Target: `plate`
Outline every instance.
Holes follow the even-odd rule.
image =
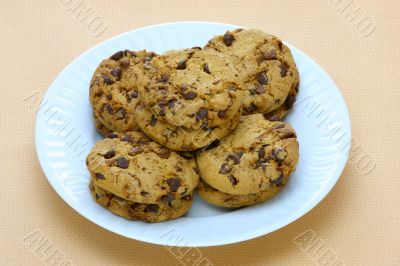
[[[247,240],[267,234],[289,224],[302,216],[314,207],[328,194],[339,178],[347,161],[351,140],[351,127],[347,107],[337,87],[321,67],[299,50],[287,43],[292,52],[300,73],[301,80],[299,94],[294,108],[286,119],[297,131],[300,148],[300,158],[297,168],[285,189],[270,201],[258,205],[236,210],[228,210],[212,206],[203,201],[195,194],[193,207],[185,217],[166,222],[151,224],[123,219],[102,208],[92,200],[88,189],[89,175],[85,163],[85,158],[96,141],[101,139],[94,126],[88,94],[89,83],[93,72],[101,60],[120,50],[127,49],[136,50],[145,49],[161,53],[170,49],[184,48],[203,45],[213,36],[240,26],[203,22],[178,22],[147,27],[122,34],[100,44],[84,53],[67,66],[52,83],[42,101],[36,116],[36,149],[41,166],[49,182],[62,199],[80,214],[99,226],[126,237],[151,243],[172,246],[212,246],[228,244]]]

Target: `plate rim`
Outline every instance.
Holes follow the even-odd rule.
[[[160,239],[147,238],[143,237],[139,237],[115,230],[109,225],[100,223],[74,206],[74,203],[68,199],[60,192],[61,187],[56,185],[54,179],[48,177],[49,171],[43,161],[46,157],[44,149],[38,145],[39,140],[40,130],[38,121],[40,116],[38,111],[35,117],[35,148],[39,163],[44,175],[52,187],[57,193],[59,197],[75,211],[91,222],[109,231],[127,238],[153,244],[168,246],[203,247],[218,246],[232,244],[249,240],[254,239],[278,230],[290,224],[304,216],[322,202],[327,196],[341,177],[349,159],[349,152],[351,148],[351,138],[344,156],[343,161],[338,170],[339,176],[325,186],[323,190],[319,193],[319,197],[306,207],[285,222],[274,226],[270,226],[256,231],[250,231],[245,235],[241,235],[220,240],[213,239],[213,243],[205,243],[200,241],[194,242],[186,242],[182,245],[177,244],[171,245]],[[178,21],[151,25],[124,32],[110,38],[104,40],[80,54],[64,67],[62,71],[58,73],[52,82],[48,87],[42,98],[42,102],[48,96],[50,88],[54,86],[58,78],[72,65],[83,56],[105,43],[126,35],[154,28],[177,25],[188,25],[201,24],[216,25],[234,28],[247,28],[242,26],[217,22],[203,21]],[[346,102],[339,88],[324,69],[309,56],[286,41],[282,41],[291,49],[304,56],[320,70],[329,80],[334,86],[338,93],[338,95],[343,102],[343,113],[346,117],[348,121],[347,129],[351,137],[351,120],[349,110]]]

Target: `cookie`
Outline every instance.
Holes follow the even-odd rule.
[[[222,207],[232,208],[236,208],[253,205],[263,202],[271,198],[282,190],[283,186],[276,186],[269,188],[271,189],[261,191],[256,193],[244,194],[230,194],[219,191],[207,184],[204,180],[200,179],[199,184],[197,188],[198,193],[200,197],[211,204]]]
[[[189,131],[205,127],[211,128],[228,124],[241,110],[241,104],[243,97],[243,84],[238,70],[228,57],[214,51],[205,51],[195,48],[182,50],[173,50],[157,57],[145,64],[145,71],[139,83],[140,100],[149,111],[170,125],[183,127]]]
[[[174,199],[169,202],[162,202],[150,204],[140,203],[127,200],[117,196],[107,191],[96,185],[94,181],[96,177],[91,177],[90,183],[89,187],[93,198],[97,203],[115,214],[127,219],[136,220],[140,220],[148,222],[157,222],[174,219],[182,216],[189,211],[192,204],[192,196],[189,194],[179,199]]]
[[[194,159],[188,159],[184,156],[176,152],[170,150],[152,141],[142,133],[136,131],[125,133],[111,133],[103,140],[97,142],[87,157],[87,167],[90,173],[95,176],[95,181],[96,185],[124,199],[141,203],[155,203],[169,199],[176,199],[190,194],[197,185],[199,177]]]
[[[238,126],[233,132],[211,148],[200,150],[196,155],[196,159],[201,178],[211,186],[219,191],[231,194],[244,194],[257,193],[261,191],[284,185],[287,181],[289,176],[295,169],[298,159],[298,153],[299,149],[295,131],[289,124],[278,121],[270,121],[266,119],[260,114],[253,114],[255,115],[243,116]]]
[[[94,113],[99,123],[113,132],[125,132],[139,129],[135,121],[133,112],[139,100],[137,85],[137,81],[143,70],[144,63],[150,61],[156,54],[145,50],[136,52],[126,50],[117,52],[109,58],[102,61],[95,71],[90,84],[90,101],[93,107]]]
[[[208,42],[205,47],[206,50],[214,50],[231,57],[238,69],[242,73],[246,91],[244,95],[243,103],[244,107],[243,114],[262,113],[268,113],[273,111],[283,104],[289,93],[290,89],[298,83],[299,79],[297,68],[292,55],[288,47],[282,43],[282,41],[276,37],[255,29],[237,29],[215,37]]]
[[[102,124],[94,113],[93,112],[93,117],[95,124],[95,126],[98,132],[104,137],[109,134],[113,132],[112,131]]]
[[[140,104],[135,110],[136,120],[141,130],[153,140],[170,149],[178,151],[192,151],[208,145],[217,139],[219,139],[229,134],[236,127],[239,122],[241,113],[237,112],[235,116],[227,120],[226,123],[219,126],[211,127],[206,126],[195,129],[188,129],[182,126],[177,126],[169,124]]]

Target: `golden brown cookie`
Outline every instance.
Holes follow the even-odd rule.
[[[210,40],[205,47],[206,50],[214,50],[231,57],[238,69],[242,73],[246,90],[243,101],[244,109],[244,114],[261,113],[268,113],[273,111],[283,104],[288,95],[290,90],[298,84],[299,80],[299,76],[295,62],[289,49],[281,40],[274,36],[255,29],[236,29],[223,35],[217,36]]]
[[[109,58],[102,61],[95,71],[90,84],[90,101],[93,107],[93,110],[98,122],[112,132],[126,132],[138,129],[134,116],[134,110],[138,102],[138,96],[137,81],[142,73],[144,63],[150,61],[156,54],[152,52],[142,51],[135,52],[126,50],[117,52]]]
[[[257,193],[286,183],[289,176],[295,169],[298,159],[298,144],[295,131],[289,124],[277,121],[269,121],[260,114],[243,116],[237,128],[229,135],[220,141],[219,145],[215,145],[211,148],[201,150],[196,154],[196,159],[201,178],[214,188],[222,192],[233,194],[244,194]]]
[[[151,140],[141,132],[130,132],[126,133],[111,133],[103,140],[97,142],[87,157],[87,166],[89,171],[95,178],[94,182],[98,186],[124,199],[141,203],[156,203],[161,201],[166,197],[177,199],[190,194],[193,189],[197,186],[199,177],[194,159],[188,159],[184,156],[168,149]]]
[[[205,51],[197,49],[186,49],[184,50],[173,50],[157,57],[145,64],[145,71],[139,84],[140,100],[147,109],[161,120],[173,126],[181,126],[190,131],[194,131],[202,127],[212,128],[228,124],[241,110],[241,105],[243,94],[243,84],[240,77],[239,72],[229,58],[220,53],[213,51]]]
[[[148,204],[135,202],[124,199],[105,190],[96,185],[94,175],[91,178],[89,187],[93,198],[97,203],[115,214],[128,219],[135,220],[139,220],[149,222],[157,222],[174,219],[182,216],[189,211],[192,203],[192,196],[190,194],[178,199],[173,199],[169,201],[165,200],[158,203],[152,203]]]

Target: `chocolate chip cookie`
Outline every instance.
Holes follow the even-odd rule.
[[[94,183],[98,186],[121,198],[132,201],[142,203],[155,203],[177,199],[190,194],[193,189],[197,186],[199,177],[197,171],[198,171],[194,160],[170,150],[150,140],[147,136],[140,132],[133,131],[126,133],[111,133],[103,140],[97,142],[87,157],[87,166],[90,173],[95,177]]]
[[[135,220],[140,220],[148,222],[157,222],[174,219],[183,216],[190,209],[192,202],[192,198],[191,193],[178,199],[172,199],[169,201],[163,201],[156,203],[144,204],[146,203],[140,203],[124,199],[103,189],[97,185],[95,181],[96,177],[92,175],[89,187],[93,198],[97,203],[115,214],[128,219]]]
[[[243,116],[237,128],[229,135],[213,146],[199,151],[196,156],[197,163],[201,178],[211,186],[219,191],[231,194],[245,194],[256,193],[286,184],[289,176],[295,169],[298,159],[298,144],[295,131],[289,124],[278,121],[270,121],[266,119],[260,114],[253,114],[255,115]]]
[[[214,50],[231,57],[237,67],[243,75],[243,79],[246,90],[243,101],[244,109],[244,114],[261,113],[268,113],[273,111],[283,104],[289,93],[290,89],[298,84],[299,80],[299,75],[292,55],[288,47],[282,43],[282,41],[276,37],[255,29],[236,29],[223,35],[217,36],[210,40],[205,47],[206,50]]]
[[[201,198],[210,203],[217,206],[231,208],[236,208],[253,205],[263,202],[271,198],[275,195],[280,192],[284,185],[278,186],[274,186],[267,190],[263,190],[259,192],[255,193],[245,194],[231,194],[225,193],[215,189],[206,183],[204,180],[200,179],[199,184],[197,190]]]
[[[189,131],[201,128],[211,128],[228,124],[241,111],[241,103],[243,99],[243,84],[238,70],[229,57],[214,51],[204,51],[197,48],[177,50],[170,51],[153,59],[145,64],[145,71],[139,83],[140,100],[149,111],[170,125],[183,127]]]
[[[99,124],[113,132],[124,132],[139,129],[135,121],[133,112],[138,102],[138,96],[137,81],[143,70],[143,66],[145,62],[149,62],[156,54],[152,52],[148,52],[144,50],[137,52],[127,50],[116,53],[107,59],[102,61],[95,71],[90,84],[90,101],[93,107],[94,113]]]
[[[237,112],[235,116],[226,120],[225,123],[218,126],[208,127],[207,125],[189,129],[183,126],[177,126],[169,124],[161,118],[150,111],[141,104],[139,104],[135,110],[136,120],[141,130],[151,138],[169,149],[180,151],[192,151],[208,145],[214,141],[223,137],[230,133],[236,127],[239,122],[241,111]]]

